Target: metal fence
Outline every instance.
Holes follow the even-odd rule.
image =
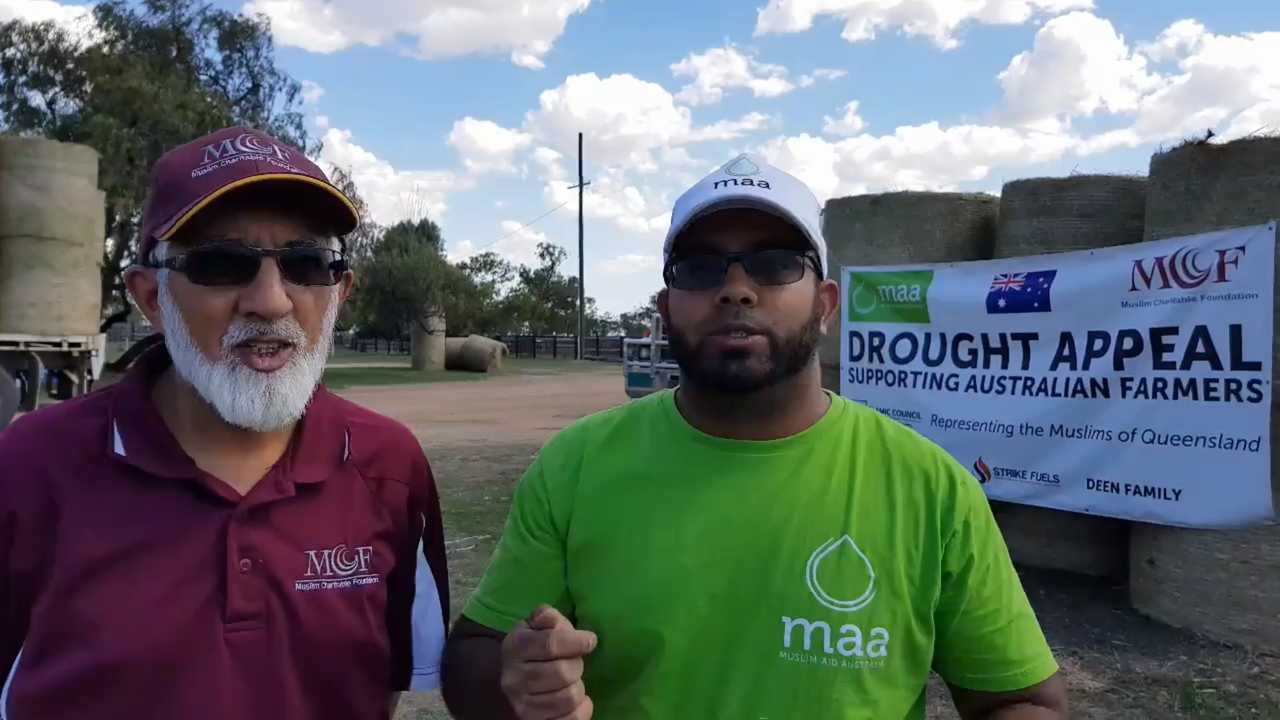
[[[512,357],[536,359],[575,359],[577,351],[577,335],[548,336],[528,335],[506,335],[496,338],[507,346]],[[623,336],[584,336],[583,347],[583,359],[593,361],[622,362]]]

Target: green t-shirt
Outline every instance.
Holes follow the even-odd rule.
[[[517,486],[507,524],[490,566],[463,614],[505,633],[541,602],[553,604],[580,628],[597,632],[600,645],[585,661],[585,685],[600,718],[864,719],[924,718],[925,685],[932,667],[953,684],[976,690],[1009,691],[1039,683],[1058,670],[979,485],[950,455],[915,432],[864,406],[834,395],[828,412],[805,432],[776,441],[734,441],[709,436],[687,424],[670,390],[583,419],[551,439]]]

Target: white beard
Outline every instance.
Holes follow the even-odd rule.
[[[168,277],[161,277],[159,284],[159,303],[163,315],[165,343],[177,372],[215,411],[225,422],[247,430],[265,432],[281,430],[303,417],[324,371],[339,308],[336,287],[325,314],[320,338],[312,347],[303,328],[291,317],[267,323],[237,318],[223,337],[219,360],[210,361],[194,342],[168,287]],[[242,364],[234,355],[235,347],[246,340],[263,335],[279,337],[293,343],[293,354],[283,368],[271,373],[261,373]]]

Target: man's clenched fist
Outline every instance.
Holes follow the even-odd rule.
[[[533,611],[527,620],[520,622],[503,640],[501,687],[520,720],[590,720],[594,708],[582,680],[584,667],[583,658],[595,649],[598,639],[593,632],[576,630],[571,622],[551,606],[543,605]]]

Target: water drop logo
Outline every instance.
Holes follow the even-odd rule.
[[[760,168],[745,155],[742,155],[727,165],[726,164],[724,171],[727,175],[739,177],[753,176],[760,173]]]
[[[849,535],[845,534],[841,537],[831,539],[817,548],[811,555],[808,561],[806,571],[806,580],[810,591],[818,602],[830,609],[842,612],[854,612],[867,606],[875,596],[875,573],[870,561]],[[832,595],[819,582],[819,571],[825,561],[831,561],[838,554],[847,555],[851,554],[862,561],[868,576],[866,589],[859,595],[850,599],[842,599]]]

